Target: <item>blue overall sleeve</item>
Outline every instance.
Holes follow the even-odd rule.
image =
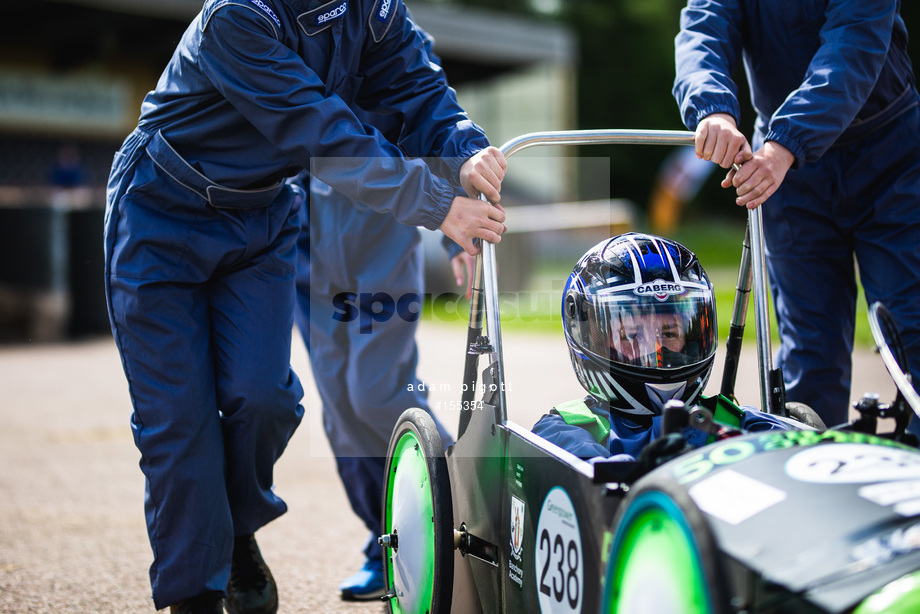
[[[534,426],[533,432],[560,447],[585,460],[598,457],[621,462],[635,461],[642,449],[655,437],[660,436],[660,417],[653,421],[651,428],[639,425],[621,416],[612,416],[605,410],[594,407],[593,411],[609,422],[610,429],[605,446],[597,441],[588,430],[580,426],[567,424],[560,414],[553,411],[543,416]]]
[[[364,78],[357,102],[361,107],[378,114],[399,116],[403,127],[397,143],[401,150],[412,156],[422,156],[430,158],[428,162],[444,176],[459,186],[459,169],[466,160],[489,144],[482,129],[470,120],[457,101],[455,91],[449,87],[442,69],[425,50],[429,41],[408,18],[398,19],[375,51],[365,55],[366,60],[361,69]],[[406,9],[401,3],[397,17],[402,17]]]
[[[550,442],[583,459],[588,459],[598,457],[610,457],[610,453],[605,446],[597,442],[587,430],[579,426],[567,424],[559,414],[552,412],[541,417],[531,431]],[[623,460],[634,460],[630,457]]]
[[[199,58],[204,74],[210,75],[215,87],[262,134],[295,162],[311,170],[321,180],[352,200],[365,203],[380,213],[390,212],[402,223],[436,229],[441,225],[454,197],[454,189],[449,182],[434,175],[423,161],[408,159],[376,129],[361,123],[343,99],[328,91],[323,81],[296,52],[277,40],[270,23],[256,12],[237,4],[227,4],[216,10],[203,27]],[[388,40],[376,53],[400,53],[399,41]],[[431,93],[422,88],[420,92],[402,92],[406,97],[417,96],[423,100],[432,100]],[[418,39],[413,35],[404,45],[418,44]]]
[[[854,119],[867,100],[877,81],[887,56],[897,4],[894,0],[832,0],[827,3],[826,21],[820,32],[821,45],[808,67],[801,85],[789,95],[772,117],[765,138],[781,144],[794,154],[799,164],[816,160],[831,146]]]
[[[712,113],[726,113],[732,115],[740,126],[740,109],[737,85],[731,77],[739,60],[742,48],[742,8],[739,0],[712,2],[702,2],[691,0],[681,12],[681,29],[675,40],[675,59],[676,75],[672,92],[679,106],[684,124],[691,130],[695,130],[701,120]]]
[[[793,10],[781,5],[738,0],[715,2],[708,0],[691,0],[681,14],[681,31],[675,43],[677,73],[673,92],[678,102],[685,125],[693,131],[701,119],[714,112],[725,112],[739,118],[735,86],[731,78],[740,51],[744,46],[746,68],[751,87],[753,104],[759,115],[758,129],[765,140],[772,140],[786,147],[796,157],[795,168],[819,158],[851,124],[873,91],[887,57],[897,10],[896,0],[827,0],[823,15],[809,17],[800,6]],[[784,14],[798,16],[799,22],[791,24],[783,19]],[[807,29],[818,26],[820,31],[811,36]],[[811,10],[822,3],[802,3]],[[814,48],[808,47],[811,40],[817,41]]]

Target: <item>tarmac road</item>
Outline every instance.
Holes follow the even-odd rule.
[[[129,399],[118,355],[109,337],[78,343],[0,347],[0,613],[105,613],[152,612],[147,572],[151,559],[143,518],[143,480],[128,424]],[[319,405],[304,350],[296,335],[293,362],[305,385],[307,416],[276,468],[276,488],[291,510],[258,533],[260,546],[279,584],[282,613],[310,612],[364,614],[385,611],[380,602],[360,604],[341,603],[336,587],[341,580],[359,567],[366,532],[348,506],[321,428]],[[582,396],[561,337],[505,332],[503,340],[511,420],[528,427],[553,404]],[[449,403],[458,400],[466,332],[463,323],[421,323],[421,375],[431,386],[430,398],[437,414],[455,430],[458,418]],[[883,400],[893,399],[893,387],[878,356],[861,350],[855,358],[854,399],[866,391],[879,392]],[[736,389],[742,403],[759,404],[756,357],[746,346]],[[710,388],[718,388],[722,361],[719,357]]]

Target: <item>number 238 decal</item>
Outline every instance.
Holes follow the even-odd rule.
[[[572,502],[565,490],[556,486],[548,494],[541,507],[536,536],[536,584],[538,588],[541,613],[561,614],[576,613],[581,611],[584,578],[582,548],[578,522]]]

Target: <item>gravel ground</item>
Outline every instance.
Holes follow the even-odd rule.
[[[0,613],[96,613],[153,612],[146,572],[151,560],[143,518],[143,481],[128,425],[129,401],[119,358],[111,339],[103,338],[76,343],[0,347]],[[366,532],[350,511],[322,432],[318,402],[304,351],[295,336],[294,365],[305,383],[307,416],[276,468],[276,488],[291,510],[258,533],[260,546],[280,586],[281,613],[312,612],[382,613],[381,603],[351,604],[339,601],[336,585],[361,565]],[[553,403],[581,396],[562,338],[504,334],[511,420],[529,426]],[[447,409],[449,401],[459,398],[465,331],[463,325],[422,323],[420,375],[432,386],[431,402],[446,424],[456,427],[456,414]],[[856,356],[854,391],[879,391],[884,401],[894,397],[880,358],[865,350]],[[746,348],[737,387],[742,402],[758,404],[756,358]]]

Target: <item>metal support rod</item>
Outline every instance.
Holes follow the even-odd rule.
[[[498,387],[497,392],[499,396],[498,409],[498,420],[503,423],[507,418],[504,369],[498,302],[497,269],[494,244],[484,241],[482,245],[484,287],[486,302],[486,327],[489,340],[492,350],[490,354],[490,364],[495,363],[496,370],[493,381]]]
[[[746,323],[746,318],[752,283],[752,268],[750,244],[750,228],[748,224],[743,242],[741,260],[731,316],[729,332],[726,342],[726,355],[721,386],[721,394],[732,399],[735,399],[735,386]]]
[[[481,253],[475,257],[473,276],[470,285],[470,290],[471,310],[469,322],[469,327],[481,329],[483,318],[483,258]]]
[[[458,432],[458,439],[465,431],[471,418],[474,406],[475,394],[478,378],[478,364],[479,352],[471,348],[477,344],[482,333],[483,307],[483,262],[482,253],[475,258],[475,266],[471,282],[470,315],[467,338],[459,421]]]
[[[731,317],[731,325],[739,327],[743,329],[746,324],[746,318],[748,307],[749,297],[752,286],[752,261],[750,243],[750,229],[747,225],[743,244],[741,261],[738,278],[736,285],[736,294]]]
[[[775,407],[774,396],[770,391],[772,364],[769,312],[767,297],[767,283],[764,241],[762,223],[762,212],[759,207],[749,211],[748,217],[751,247],[752,251],[754,303],[755,307],[755,324],[761,387],[761,398],[762,406],[766,412],[779,415],[784,413],[783,408]]]

